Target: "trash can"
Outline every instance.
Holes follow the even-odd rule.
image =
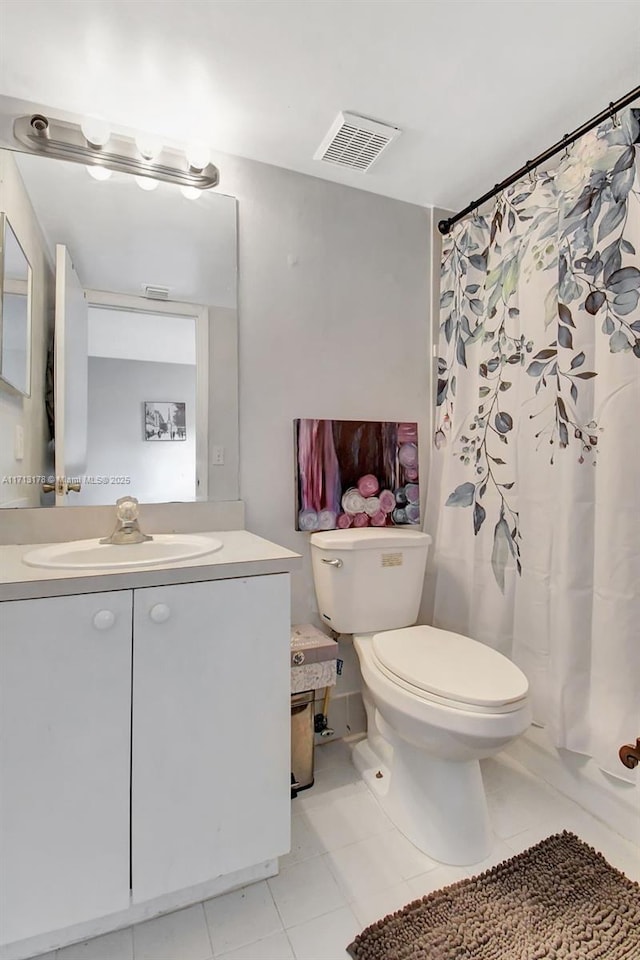
[[[293,796],[298,791],[312,786],[314,781],[314,690],[292,694],[291,699],[291,787]]]

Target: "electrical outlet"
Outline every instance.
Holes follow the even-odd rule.
[[[215,445],[212,449],[212,465],[224,465],[224,452],[225,454],[224,446],[219,445]]]
[[[16,461],[20,461],[24,459],[24,431],[22,425],[16,424],[15,426],[14,441],[14,458]]]

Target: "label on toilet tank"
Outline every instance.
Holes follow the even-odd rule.
[[[403,553],[399,551],[397,552],[393,552],[383,553],[381,556],[381,567],[392,567],[401,566],[403,563]]]

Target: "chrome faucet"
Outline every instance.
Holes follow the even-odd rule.
[[[116,500],[116,514],[117,518],[116,527],[111,535],[98,541],[102,544],[125,544],[140,543],[152,540],[152,536],[144,534],[140,529],[138,521],[138,511],[139,501],[134,497],[126,496]]]

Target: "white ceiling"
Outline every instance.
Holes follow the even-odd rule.
[[[640,82],[640,4],[635,0],[474,0],[165,0],[155,3],[128,0],[1,0],[0,93],[81,114],[99,114],[119,125],[158,133],[181,142],[204,138],[216,150],[251,158],[416,203],[458,208]],[[404,132],[368,174],[345,171],[311,159],[338,110],[350,110],[401,126]]]

